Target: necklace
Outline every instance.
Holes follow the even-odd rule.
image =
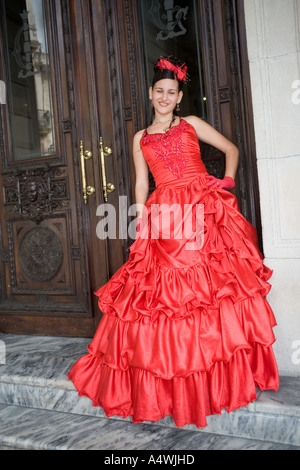
[[[164,131],[162,132],[167,132],[171,127],[172,123],[175,122],[176,118],[176,117],[177,116],[173,115],[172,119],[165,121],[159,121],[155,120],[153,121],[154,123],[159,124],[171,123],[170,126],[162,129]]]
[[[172,121],[173,119],[172,117],[172,119],[165,121],[160,121],[154,120],[154,123],[161,124],[167,123]]]

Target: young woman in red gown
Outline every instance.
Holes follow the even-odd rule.
[[[202,428],[207,425],[206,416],[220,413],[224,408],[229,412],[256,400],[256,388],[277,390],[279,385],[278,369],[273,352],[275,318],[266,298],[271,286],[268,281],[273,272],[263,264],[263,258],[258,248],[256,229],[240,214],[236,197],[227,190],[233,187],[238,164],[238,148],[202,120],[194,116],[179,118],[176,109],[183,97],[182,87],[187,79],[187,69],[174,58],[160,58],[156,65],[153,83],[150,92],[155,119],[148,128],[137,133],[134,138],[133,153],[136,172],[136,203],[145,208],[138,215],[143,218],[136,238],[130,249],[129,259],[96,294],[99,298],[99,308],[104,314],[86,355],[79,359],[68,374],[81,396],[88,396],[95,406],[102,406],[107,416],[131,416],[133,422],[152,421],[171,415],[178,428],[190,423]],[[179,208],[202,206],[204,210],[203,239],[200,247],[189,249],[187,245],[194,238],[175,236],[183,222],[175,217],[168,237],[163,237],[160,226],[152,237],[151,226],[151,208],[163,205]],[[201,158],[199,140],[214,146],[226,154],[226,170],[224,179],[218,179],[208,174]],[[148,199],[148,167],[154,176],[156,188]]]

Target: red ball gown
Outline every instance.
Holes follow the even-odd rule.
[[[258,248],[256,229],[241,215],[235,196],[227,190],[206,187],[206,169],[202,161],[197,135],[192,125],[181,119],[179,125],[173,127],[164,134],[149,134],[145,131],[141,140],[142,151],[156,182],[156,188],[147,201],[144,215],[150,220],[151,208],[161,204],[194,207],[200,204],[204,207],[203,241],[199,249],[185,249],[192,238],[172,236],[178,230],[177,219],[173,220],[171,236],[163,237],[158,229],[153,236],[149,236],[151,223],[144,223],[131,247],[128,261],[96,293],[103,316],[86,355],[79,359],[68,374],[81,396],[88,396],[95,406],[102,406],[107,416],[131,416],[133,422],[152,421],[171,415],[178,427],[190,424],[205,428],[207,415],[220,414],[224,408],[229,412],[256,400],[256,388],[277,390],[279,386],[278,370],[272,347],[275,340],[273,329],[276,323],[272,309],[265,298],[271,287],[268,281],[273,272],[263,264],[263,257]]]

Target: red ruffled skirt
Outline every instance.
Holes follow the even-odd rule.
[[[205,428],[207,415],[220,414],[224,408],[229,412],[256,400],[256,388],[277,390],[279,386],[278,370],[272,347],[275,340],[273,329],[276,323],[272,310],[265,297],[272,286],[267,282],[273,272],[264,265],[262,255],[258,249],[256,230],[239,212],[236,198],[228,191],[206,187],[205,174],[200,174],[187,185],[157,188],[145,204],[150,216],[152,204],[186,205],[204,204],[204,243],[199,250],[186,250],[187,239],[175,239],[149,238],[149,225],[145,225],[131,247],[128,260],[96,294],[99,298],[99,308],[104,314],[86,355],[79,359],[68,374],[81,396],[88,396],[95,406],[102,406],[107,416],[131,416],[133,422],[156,421],[170,414],[178,427],[190,424]]]

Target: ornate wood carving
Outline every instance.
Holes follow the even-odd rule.
[[[33,220],[39,223],[45,218],[52,214],[54,210],[66,207],[69,199],[69,187],[65,169],[52,167],[49,166],[44,168],[28,169],[14,171],[12,175],[8,176],[4,179],[4,192],[5,196],[4,203],[7,213],[21,215],[25,218]]]
[[[208,108],[208,118],[210,123],[219,131],[221,131],[220,112],[217,99],[218,93],[217,61],[215,52],[216,48],[215,43],[215,30],[213,12],[212,4],[211,0],[203,0],[200,2],[200,19],[202,28],[201,32],[203,44],[203,49],[204,66],[206,81]]]
[[[51,296],[56,295],[63,295],[67,292],[72,295],[76,293],[72,282],[71,267],[71,262],[67,255],[68,251],[69,239],[67,227],[69,226],[68,218],[64,217],[58,217],[45,220],[38,225],[34,222],[21,219],[10,220],[8,223],[9,259],[10,279],[10,289],[7,291],[14,295],[26,295],[28,300],[32,294],[40,295],[42,293],[49,292],[49,300],[48,305],[45,309],[45,314],[48,307],[52,311],[56,311],[56,303]],[[23,299],[22,305],[18,302],[12,302],[14,310],[20,309],[24,310],[27,303]],[[4,310],[9,304],[7,301]]]
[[[137,20],[134,15],[136,10],[132,8],[132,1],[128,0],[124,0],[125,22],[125,27],[127,43],[129,69],[130,85],[132,107],[131,107],[133,115],[134,127],[135,132],[141,129],[142,123],[140,118],[141,110],[141,103],[139,97],[139,93],[137,93],[138,71],[138,59],[137,55],[138,45],[136,42],[136,38],[134,34],[134,18]]]
[[[113,1],[103,0],[106,35],[107,40],[106,44],[108,61],[107,62],[110,80],[112,111],[114,135],[113,156],[115,160],[115,178],[118,183],[118,194],[122,195],[126,195],[130,198],[131,189],[130,162],[131,155],[129,150],[133,136],[129,136],[128,130],[124,123],[132,121],[135,128],[139,125],[139,115],[138,96],[136,92],[136,72],[137,68],[134,39],[133,38],[132,13],[130,2],[125,1],[120,8],[119,1]],[[131,241],[130,239],[123,239],[122,243],[124,262],[128,256],[128,251]],[[130,93],[130,99],[125,95],[123,82],[128,80],[128,73],[130,80],[128,86]],[[121,55],[125,48],[126,57]],[[122,50],[121,44],[127,45]],[[124,70],[124,63],[127,65]]]
[[[238,45],[236,37],[236,31],[237,27],[236,20],[233,15],[232,1],[226,0],[225,8],[226,16],[226,27],[228,46],[230,65],[229,69],[231,73],[230,79],[231,81],[231,96],[235,128],[235,136],[236,144],[239,148],[240,152],[240,156],[238,172],[239,186],[240,190],[238,196],[240,209],[246,219],[250,220],[250,216],[247,198],[245,197],[247,193],[246,188],[245,156],[244,137],[244,131],[242,121],[242,112],[241,108],[242,104],[242,97],[240,92],[241,88],[241,80],[239,58],[238,60],[237,51]]]
[[[208,99],[209,121],[216,129],[223,133],[238,146],[240,153],[239,167],[236,180],[236,186],[233,191],[237,198],[242,215],[257,227],[261,251],[261,231],[257,174],[254,140],[254,129],[252,119],[252,108],[245,104],[251,102],[249,69],[248,64],[244,17],[243,2],[236,0],[221,0],[217,3],[210,0],[201,0],[199,4],[201,13],[201,22],[202,28],[201,35],[204,48],[204,66]],[[219,177],[223,177],[225,169],[225,163],[224,156],[213,154],[208,147],[201,144],[203,160],[209,172]]]
[[[224,4],[224,14],[226,22],[226,35],[230,75],[231,98],[233,113],[235,136],[235,142],[240,151],[240,158],[237,176],[238,192],[236,193],[241,211],[246,219],[248,220],[257,228],[260,250],[263,251],[261,229],[261,221],[258,184],[253,117],[253,110],[249,103],[251,103],[251,89],[246,40],[245,16],[244,11],[244,3],[237,0],[226,0]]]
[[[85,235],[86,223],[81,197],[80,169],[78,164],[77,131],[73,79],[74,58],[72,54],[69,9],[71,3],[67,0],[56,1],[50,0],[46,3],[47,9],[47,23],[51,64],[51,78],[57,154],[51,157],[40,157],[33,160],[11,162],[9,146],[9,128],[3,128],[3,119],[0,124],[1,161],[2,165],[1,182],[3,187],[2,200],[0,254],[0,278],[3,288],[0,292],[0,306],[2,314],[0,325],[0,330],[22,333],[35,331],[41,334],[81,334],[86,335],[94,331],[94,321],[91,310]],[[71,326],[63,320],[64,316],[75,316],[83,316],[82,322],[78,321]],[[0,60],[5,60],[0,49]],[[20,319],[26,314],[26,323]]]
[[[41,282],[51,281],[59,272],[63,262],[63,248],[60,240],[53,230],[43,227],[38,227],[30,230],[21,239],[19,247],[19,254],[20,262],[24,271],[28,277],[36,281]]]

